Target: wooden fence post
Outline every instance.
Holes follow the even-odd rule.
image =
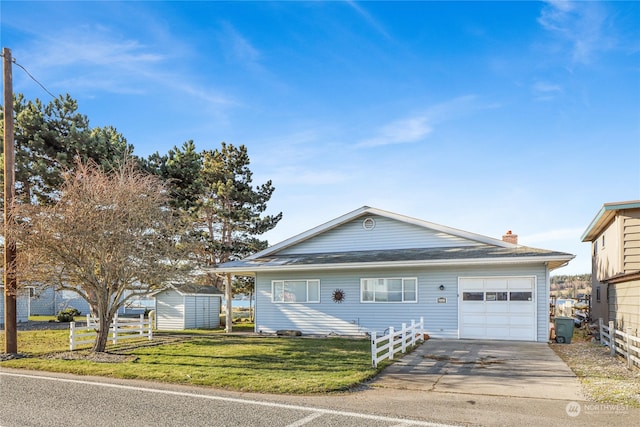
[[[628,369],[631,370],[633,369],[633,363],[631,349],[631,338],[632,328],[627,326],[626,331],[625,341],[626,345],[626,353]]]
[[[144,319],[144,314],[140,314],[139,322],[139,335],[143,336],[144,334],[144,324],[145,326]]]
[[[371,333],[371,344],[372,364],[375,369],[377,366],[377,342],[376,340],[377,334],[374,330]]]
[[[403,354],[406,352],[406,323],[402,323],[401,340],[402,338],[401,346],[401,350]]]
[[[391,360],[393,360],[394,352],[394,339],[395,331],[393,327],[389,327],[389,352],[388,352],[390,361]]]
[[[414,346],[416,342],[417,333],[416,335],[417,328],[416,325],[415,320],[412,319],[411,322],[411,345]]]
[[[602,318],[599,318],[598,321],[599,328],[600,342],[601,345],[605,345],[604,332],[604,323]]]
[[[616,354],[616,346],[615,335],[616,335],[613,321],[609,321],[609,338],[610,352],[611,356],[615,356]]]
[[[72,352],[75,348],[75,342],[74,338],[75,334],[75,322],[70,322],[70,349]]]
[[[118,315],[116,314],[113,319],[112,326],[111,324],[112,334],[112,342],[113,344],[117,344],[117,340],[118,322]]]

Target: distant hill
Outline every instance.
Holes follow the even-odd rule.
[[[555,296],[561,298],[576,298],[580,294],[591,294],[591,274],[582,274],[580,275],[564,275],[552,276],[550,282],[550,292],[551,296]]]

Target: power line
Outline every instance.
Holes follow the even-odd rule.
[[[11,58],[11,62],[19,67],[35,82],[48,94],[53,98],[56,99],[58,98],[54,95],[40,82],[23,66],[20,64],[16,62],[15,58]],[[0,53],[0,57],[4,57],[4,53]]]
[[[19,67],[35,82],[46,92],[52,97],[55,99],[58,98],[54,95],[28,71],[25,67],[18,63],[17,63],[14,58],[13,63]]]

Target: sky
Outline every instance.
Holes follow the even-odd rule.
[[[577,258],[551,274],[590,274],[590,244],[581,242],[581,236],[604,203],[640,199],[640,2],[422,2],[316,1],[310,2],[118,1],[4,1],[0,2],[0,45],[11,49],[14,59],[53,95],[70,94],[93,127],[114,126],[135,148],[135,154],[143,157],[194,141],[198,150],[219,149],[221,142],[248,147],[255,186],[271,180],[275,188],[266,213],[284,213],[276,228],[262,236],[274,244],[366,205],[498,239],[510,229],[523,245],[572,253]],[[50,96],[20,68],[13,66],[13,90],[29,99],[51,100]]]

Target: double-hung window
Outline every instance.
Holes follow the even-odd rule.
[[[361,301],[365,303],[386,302],[413,303],[417,302],[417,278],[366,278],[361,280]]]
[[[310,280],[306,280],[276,280],[272,281],[272,301],[280,303],[320,303],[320,281],[316,279]]]

